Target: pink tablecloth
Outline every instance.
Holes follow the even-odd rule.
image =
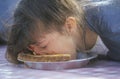
[[[105,60],[97,60],[96,62],[92,62],[87,66],[82,68],[72,69],[63,70],[53,71],[39,70],[31,69],[19,66],[16,66],[11,64],[7,62],[4,56],[6,48],[6,46],[0,46],[0,79],[120,79],[120,62],[111,61]]]

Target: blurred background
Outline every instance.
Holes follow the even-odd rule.
[[[6,44],[8,39],[8,35],[10,30],[10,26],[12,25],[13,18],[12,20],[13,14],[13,13],[16,7],[20,0],[0,0],[0,45]]]

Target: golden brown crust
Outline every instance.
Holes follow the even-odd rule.
[[[52,55],[54,54],[50,55],[34,55],[30,54],[20,53],[18,56],[18,60],[28,61],[37,62],[54,62],[67,61],[71,59],[71,56],[68,54],[56,54]]]

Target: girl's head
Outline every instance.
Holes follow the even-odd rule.
[[[55,52],[58,53],[70,53],[72,57],[72,59],[75,59],[76,57],[76,51],[79,49],[84,49],[84,45],[82,36],[83,34],[83,32],[81,28],[85,28],[83,26],[85,25],[84,20],[84,15],[82,10],[80,6],[78,6],[77,1],[78,0],[21,0],[14,13],[14,23],[12,27],[11,33],[9,39],[7,51],[7,55],[6,55],[8,60],[13,63],[18,63],[17,58],[18,53],[28,50],[29,50],[38,54],[49,53]]]

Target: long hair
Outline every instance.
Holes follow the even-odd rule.
[[[13,63],[20,63],[17,59],[17,54],[24,50],[27,50],[28,45],[35,42],[34,35],[38,34],[36,33],[42,34],[42,30],[40,29],[44,28],[46,32],[47,31],[54,29],[60,31],[58,32],[62,31],[62,27],[61,27],[64,23],[67,17],[72,16],[76,17],[77,19],[78,24],[78,28],[84,27],[85,25],[84,13],[81,7],[77,5],[80,5],[81,4],[78,4],[77,0],[21,0],[14,13],[14,23],[13,23],[11,32],[9,36],[7,51],[6,56],[7,60]],[[44,27],[36,25],[37,20],[38,21],[41,21],[44,25]],[[52,24],[56,25],[53,28]]]

